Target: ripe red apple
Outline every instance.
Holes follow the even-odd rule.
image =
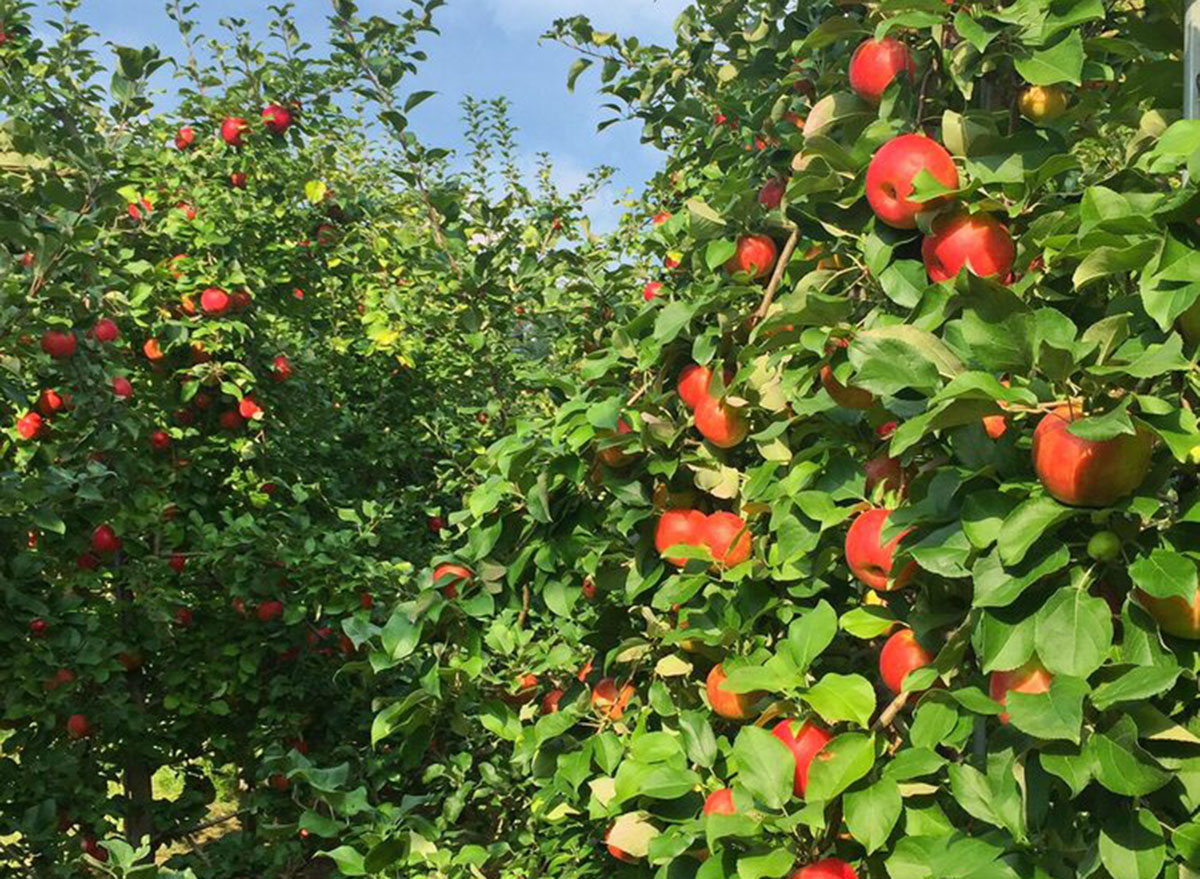
[[[913,630],[906,628],[893,633],[885,643],[880,654],[880,675],[885,685],[894,693],[900,693],[904,679],[908,673],[931,664],[935,658],[916,640]]]
[[[586,601],[592,601],[595,599],[597,592],[597,588],[593,579],[589,577],[583,581],[581,588],[581,592]]]
[[[92,553],[86,552],[76,557],[76,567],[80,570],[90,571],[98,568],[100,564],[100,559]]]
[[[1200,639],[1200,589],[1195,594],[1191,602],[1182,597],[1160,598],[1152,596],[1140,589],[1135,589],[1134,593],[1139,602],[1158,623],[1163,631],[1176,637],[1192,640]]]
[[[664,285],[662,282],[654,281],[647,283],[643,289],[643,297],[645,301],[651,301],[659,295]]]
[[[662,225],[672,218],[672,214],[669,212],[664,210],[656,214],[652,219],[653,225]]]
[[[260,622],[267,623],[271,622],[281,617],[284,609],[283,602],[276,600],[272,600],[261,603],[258,607],[256,613]]]
[[[144,343],[143,348],[143,352],[147,359],[154,363],[162,360],[165,356],[157,339],[151,338]]]
[[[117,655],[117,660],[126,670],[131,672],[140,669],[144,664],[144,659],[140,653],[134,652],[122,652]]]
[[[270,776],[268,781],[270,788],[278,792],[286,792],[290,787],[290,780],[284,775],[280,773],[275,773]]]
[[[176,208],[180,210],[183,213],[186,220],[191,221],[195,220],[197,216],[196,208],[190,203],[181,201],[177,203]]]
[[[56,690],[64,686],[68,686],[76,681],[76,676],[74,672],[67,668],[61,668],[56,671],[54,675],[45,682],[45,689],[49,691]]]
[[[831,732],[812,721],[800,721],[793,719],[784,719],[772,729],[772,734],[784,744],[791,752],[795,763],[793,789],[795,795],[803,797],[807,787],[809,768],[816,755],[832,738]]]
[[[16,430],[19,438],[23,440],[32,440],[37,438],[42,432],[45,426],[42,416],[35,412],[29,412],[17,419],[16,426]]]
[[[591,697],[591,704],[594,710],[603,717],[612,720],[620,720],[623,716],[625,710],[634,694],[634,689],[632,685],[627,683],[618,688],[616,681],[611,677],[600,680],[593,689]]]
[[[858,879],[857,875],[853,868],[846,862],[836,858],[829,858],[813,863],[794,871],[788,879]]]
[[[211,286],[203,291],[200,298],[201,309],[208,315],[217,316],[224,314],[230,308],[230,297],[224,290]]]
[[[168,562],[169,566],[177,573],[181,573],[185,570],[188,561],[187,557],[180,553],[171,553]]]
[[[677,391],[681,399],[689,409],[694,409],[709,396],[709,389],[713,376],[712,371],[707,367],[692,363],[685,367],[680,373],[677,383]],[[726,368],[723,374],[727,385],[733,378],[733,371]]]
[[[695,408],[695,426],[705,439],[719,448],[726,449],[736,447],[745,439],[749,432],[749,424],[741,409],[731,406],[725,400],[706,395]]]
[[[54,359],[66,359],[75,353],[77,341],[73,331],[46,330],[43,335],[41,343],[42,350]]]
[[[226,144],[235,147],[241,147],[244,143],[244,137],[249,131],[249,126],[244,118],[230,116],[223,120],[219,134]]]
[[[359,598],[360,608],[364,610],[371,610],[374,606],[374,598],[372,594],[368,592],[361,593]]]
[[[194,128],[190,126],[183,126],[178,129],[174,139],[175,148],[181,151],[185,150],[191,146],[194,142],[196,137]]]
[[[174,619],[177,625],[182,628],[189,628],[193,625],[194,619],[193,612],[187,608],[178,608],[174,615]]]
[[[90,835],[84,835],[81,840],[81,850],[88,856],[101,863],[106,863],[109,858],[109,854],[107,850],[102,847],[94,836]]]
[[[538,674],[528,673],[517,677],[513,683],[511,689],[504,691],[501,695],[501,699],[511,706],[522,706],[536,698],[539,679]]]
[[[846,409],[861,410],[869,409],[874,403],[874,397],[870,392],[852,385],[843,385],[836,377],[831,363],[827,363],[819,370],[819,377],[822,385],[831,398],[839,405]],[[851,341],[842,337],[831,337],[827,342],[825,350],[827,356],[831,356],[840,348],[848,348]]]
[[[244,172],[232,172],[230,175],[230,184],[233,188],[240,189],[245,189],[247,185],[247,174]]]
[[[222,429],[229,431],[235,431],[241,429],[246,422],[236,410],[226,410],[220,414],[218,420]]]
[[[735,254],[726,264],[726,269],[730,274],[747,273],[754,279],[761,278],[771,271],[774,266],[777,255],[777,249],[774,241],[768,235],[754,234],[741,236],[737,241]]]
[[[165,431],[160,429],[152,432],[150,439],[150,443],[153,449],[160,451],[165,451],[171,447],[171,440],[170,435]]]
[[[292,115],[289,109],[278,104],[273,103],[266,106],[260,113],[265,126],[271,133],[278,135],[284,134],[292,123]]]
[[[703,814],[707,816],[712,814],[729,815],[736,814],[736,808],[734,803],[732,790],[728,788],[723,788],[709,794],[704,803]]]
[[[991,674],[989,684],[989,695],[995,701],[999,702],[1002,706],[1007,704],[1007,695],[1012,692],[1031,694],[1045,693],[1049,690],[1053,676],[1036,658],[1017,669],[1008,671],[996,671]],[[1002,712],[999,717],[1002,724],[1008,724],[1010,719],[1008,712]]]
[[[598,451],[597,455],[604,464],[611,468],[616,469],[626,466],[634,460],[634,456],[627,453],[619,446],[606,446]],[[601,431],[598,435],[603,439],[608,440],[614,437],[631,433],[633,429],[623,417],[619,419],[616,431]]]
[[[277,355],[273,361],[273,375],[276,381],[284,382],[290,379],[294,373],[289,358],[284,355]]]
[[[891,511],[884,508],[875,508],[860,513],[847,531],[845,543],[845,556],[852,573],[862,582],[871,588],[880,591],[889,591],[903,588],[910,582],[917,570],[916,563],[910,561],[898,575],[892,578],[893,561],[895,553],[902,539],[910,532],[906,531],[894,538],[885,545],[881,543],[881,536],[884,525]]]
[[[901,74],[907,74],[908,80],[912,80],[916,72],[915,62],[905,44],[891,37],[886,37],[881,40],[867,39],[857,47],[851,58],[849,68],[849,78],[851,89],[862,99],[873,105],[879,105],[888,86]]]
[[[69,401],[52,389],[43,389],[39,395],[36,407],[42,416],[49,417],[67,407]]]
[[[1063,406],[1043,416],[1034,433],[1032,451],[1034,468],[1040,481],[1050,495],[1064,504],[1089,507],[1106,507],[1137,490],[1150,470],[1153,442],[1152,434],[1138,426],[1135,435],[1122,434],[1108,440],[1094,441],[1073,435],[1067,429],[1070,423],[1084,414],[1076,407]]]
[[[711,514],[707,517],[702,532],[704,544],[708,547],[717,565],[724,568],[731,568],[748,560],[752,553],[752,536],[746,525],[745,520],[732,512],[720,511]]]
[[[436,567],[433,572],[433,579],[435,584],[445,581],[442,587],[443,594],[449,599],[454,599],[458,596],[460,584],[464,589],[471,585],[474,575],[470,569],[461,565],[450,563],[444,563]]]
[[[117,376],[112,379],[112,391],[118,398],[127,399],[133,396],[133,389],[132,384],[128,378],[123,376]]]
[[[676,509],[665,511],[660,518],[655,532],[655,545],[661,556],[671,547],[679,545],[697,546],[703,543],[707,530],[707,517],[699,511],[688,509]],[[678,567],[686,566],[687,559],[680,557],[665,557],[668,562]]]
[[[238,404],[238,412],[241,417],[248,420],[260,417],[265,412],[254,396],[248,395],[240,400]]]
[[[440,516],[435,515],[428,518],[427,523],[429,530],[435,534],[437,534],[446,527],[445,520]]]
[[[32,637],[37,638],[44,638],[49,628],[48,624],[44,619],[36,618],[29,623],[29,630]]]
[[[93,730],[92,726],[89,719],[85,714],[77,713],[70,716],[67,721],[66,727],[68,735],[71,739],[78,740],[90,736]]]
[[[922,244],[922,255],[930,279],[936,283],[954,279],[963,268],[980,277],[995,277],[1005,284],[1009,281],[1015,254],[1015,247],[1008,229],[991,215],[958,212],[939,216],[934,222],[930,234],[925,237]]]
[[[779,207],[786,191],[786,181],[779,177],[772,177],[765,182],[758,195],[758,200],[769,212]]]
[[[541,712],[543,715],[557,713],[559,709],[559,704],[564,694],[564,690],[560,688],[554,688],[545,695],[541,702]]]
[[[900,460],[889,456],[884,452],[868,460],[864,466],[865,474],[865,494],[870,498],[877,487],[882,487],[885,492],[897,494],[902,497],[907,493],[907,475]]]
[[[908,229],[916,228],[916,214],[934,209],[944,203],[945,197],[938,197],[925,202],[914,202],[908,198],[914,190],[913,181],[921,170],[928,171],[940,184],[951,189],[957,189],[959,184],[958,173],[951,155],[937,142],[918,134],[905,134],[892,139],[879,148],[869,164],[866,179],[866,194],[870,205],[879,219],[895,228]]]
[[[102,555],[114,553],[120,550],[123,543],[109,524],[101,524],[94,529],[91,535],[91,545],[93,550]]]
[[[722,665],[718,664],[711,669],[706,679],[706,693],[712,710],[721,717],[733,720],[746,720],[752,715],[754,704],[765,695],[761,692],[736,693],[723,689],[722,684],[728,679]]]
[[[111,318],[100,318],[93,327],[91,333],[93,338],[97,341],[103,343],[109,343],[117,340],[120,336],[120,331],[118,326]]]

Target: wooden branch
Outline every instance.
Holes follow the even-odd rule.
[[[522,598],[522,607],[516,623],[518,629],[523,628],[529,612],[531,599],[531,592],[527,583],[523,585]]]
[[[767,314],[782,280],[787,264],[790,260],[795,250],[799,240],[799,227],[794,227],[778,259],[772,276],[763,299],[751,320],[752,325],[761,321]]]
[[[906,705],[911,694],[910,690],[899,694],[893,700],[883,711],[872,726],[872,731],[877,731],[890,726],[894,719]]]

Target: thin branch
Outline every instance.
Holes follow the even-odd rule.
[[[531,592],[528,583],[523,585],[522,598],[522,607],[517,619],[516,625],[518,629],[522,629],[529,613],[531,598]]]
[[[880,715],[872,726],[872,731],[878,731],[890,726],[893,721],[906,705],[911,694],[911,691],[905,691],[896,696]]]
[[[794,227],[778,259],[772,276],[763,299],[753,316],[752,323],[757,323],[763,319],[769,311],[782,280],[786,267],[794,252],[799,240],[799,227]]]

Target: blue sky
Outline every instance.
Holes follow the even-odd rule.
[[[509,96],[523,151],[531,162],[537,151],[552,155],[562,184],[578,182],[594,165],[609,164],[618,167],[617,181],[608,200],[627,186],[637,189],[662,162],[658,152],[639,143],[640,130],[636,124],[620,124],[597,134],[601,100],[595,91],[596,79],[583,76],[574,95],[566,92],[566,73],[575,55],[553,43],[539,45],[538,37],[556,17],[586,13],[598,29],[636,35],[644,41],[671,42],[671,24],[689,0],[451,0],[434,15],[442,36],[428,38],[423,45],[430,58],[411,88],[432,89],[439,93],[411,113],[411,124],[427,144],[456,148],[462,145],[459,99],[468,93],[480,98]],[[164,12],[162,0],[85,0],[78,16],[98,30],[104,39],[126,45],[156,44],[168,55],[183,51],[173,25]],[[216,33],[218,18],[240,16],[263,28],[269,17],[268,1],[200,0],[199,16],[207,32]],[[306,39],[317,46],[325,41],[328,0],[298,0],[296,15]],[[407,0],[359,0],[362,13],[386,15],[407,7]],[[593,209],[597,222],[607,227],[616,216],[616,211],[598,204]]]

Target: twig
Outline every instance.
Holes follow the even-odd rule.
[[[529,613],[531,598],[531,592],[528,583],[523,585],[522,598],[522,607],[517,619],[516,625],[518,629],[522,629]]]
[[[794,227],[778,259],[772,276],[761,304],[753,315],[752,323],[756,324],[764,318],[769,310],[781,282],[788,263],[798,243],[799,237],[799,227]]]
[[[633,394],[626,402],[625,406],[627,407],[631,406],[639,400],[648,390],[651,385],[651,381],[648,377],[640,389]]]
[[[906,705],[912,691],[905,691],[896,696],[893,700],[884,710],[872,726],[872,731],[877,731],[890,726],[894,719]]]

